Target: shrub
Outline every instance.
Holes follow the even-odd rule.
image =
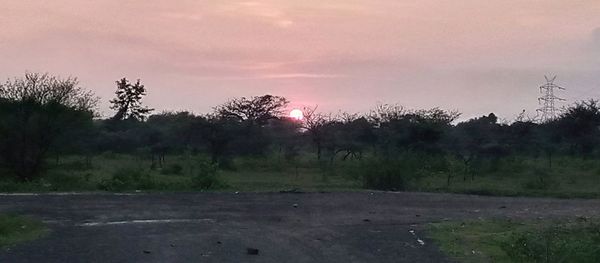
[[[161,174],[166,175],[181,175],[183,171],[183,166],[179,164],[169,164],[161,170]]]
[[[198,171],[196,175],[192,177],[192,188],[199,190],[209,190],[226,188],[228,186],[217,177],[218,165],[211,163],[207,161],[200,161],[196,167]]]
[[[55,172],[48,174],[44,181],[48,181],[42,183],[49,188],[49,190],[58,191],[64,191],[83,188],[84,182],[84,177],[74,174]]]
[[[155,188],[155,183],[152,179],[149,174],[143,173],[143,171],[137,168],[129,167],[124,167],[126,168],[121,168],[114,172],[111,178],[107,180],[107,179],[101,181],[99,185],[100,189],[108,191],[140,190],[144,190],[151,189]]]
[[[531,178],[523,184],[523,188],[530,190],[547,190],[551,188],[555,187],[559,184],[558,183],[550,177],[550,175],[547,170],[543,169],[534,169],[533,174],[534,178]]]
[[[61,168],[65,170],[80,171],[85,171],[90,170],[93,168],[91,164],[87,162],[81,160],[77,160],[72,162],[64,163],[58,165],[58,168]]]
[[[356,167],[354,172],[358,174],[363,179],[363,188],[385,190],[404,190],[406,186],[406,180],[405,175],[406,171],[403,171],[402,166],[397,162],[372,159],[373,160],[364,160]]]

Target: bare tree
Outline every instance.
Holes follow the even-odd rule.
[[[306,107],[303,109],[304,119],[303,117],[302,127],[309,133],[316,148],[317,152],[317,159],[321,161],[322,151],[324,146],[325,134],[325,129],[327,125],[331,122],[332,118],[331,114],[324,114],[316,111],[318,106],[312,108]]]
[[[27,72],[23,78],[16,78],[7,80],[4,84],[0,84],[0,98],[15,101],[29,101],[43,105],[51,103],[55,103],[78,110],[93,111],[97,104],[99,99],[91,92],[80,87],[77,78],[69,77],[64,79],[44,73],[35,73]]]
[[[397,120],[401,118],[409,112],[403,106],[396,104],[377,104],[375,108],[369,113],[368,117],[369,121],[377,127],[381,125],[381,123],[389,122],[393,120]]]

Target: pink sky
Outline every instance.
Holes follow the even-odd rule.
[[[115,89],[114,81],[125,76],[131,79],[141,78],[149,91],[147,104],[160,110],[189,110],[200,114],[231,97],[259,95],[269,93],[288,97],[295,107],[318,105],[324,111],[364,112],[378,103],[396,103],[415,108],[439,107],[459,110],[467,117],[496,112],[503,118],[512,119],[524,108],[533,116],[537,104],[538,86],[542,84],[544,74],[558,74],[557,83],[569,89],[560,95],[571,101],[600,96],[600,3],[596,0],[577,1],[539,0],[426,0],[412,1],[390,0],[336,0],[238,1],[182,0],[178,1],[118,0],[87,1],[73,0],[29,1],[0,0],[0,78],[19,76],[26,71],[40,71],[65,76],[78,76],[83,87],[94,90],[102,99],[100,110],[109,116],[108,103]]]

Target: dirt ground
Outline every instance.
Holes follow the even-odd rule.
[[[600,200],[568,200],[541,198],[513,198],[424,193],[364,192],[346,193],[224,193],[80,194],[10,194],[0,195],[0,213],[14,212],[43,220],[50,227],[50,234],[38,240],[0,251],[0,262],[443,262],[448,261],[425,236],[424,226],[431,222],[484,218],[513,218],[517,219],[560,218],[600,215]]]

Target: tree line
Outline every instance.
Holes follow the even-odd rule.
[[[188,112],[157,112],[142,103],[147,90],[140,80],[132,83],[126,77],[117,81],[115,96],[110,102],[115,113],[111,118],[98,118],[95,109],[99,100],[93,93],[80,87],[76,78],[62,78],[46,74],[26,73],[24,77],[11,79],[0,85],[0,174],[23,181],[33,180],[44,175],[48,159],[68,155],[82,155],[90,162],[93,156],[105,152],[132,154],[152,159],[152,168],[161,168],[170,155],[206,155],[214,163],[226,169],[234,157],[275,155],[283,161],[293,161],[300,156],[309,154],[325,165],[335,162],[376,158],[393,162],[407,153],[412,153],[430,156],[454,156],[462,161],[466,169],[484,160],[494,160],[510,156],[528,156],[544,159],[550,167],[554,156],[569,155],[585,158],[597,158],[600,154],[600,106],[596,100],[581,101],[570,106],[555,120],[543,123],[521,119],[502,124],[494,113],[456,123],[460,113],[437,108],[422,110],[411,110],[398,105],[378,105],[366,114],[332,113],[319,112],[316,106],[303,109],[304,117],[301,121],[290,118],[285,115],[289,102],[285,97],[270,95],[234,98],[214,107],[212,112],[205,114],[195,114]]]

